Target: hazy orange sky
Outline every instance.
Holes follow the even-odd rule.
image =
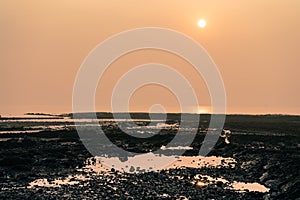
[[[195,39],[207,50],[217,65],[223,78],[227,95],[227,113],[279,113],[300,114],[300,82],[298,77],[300,72],[300,0],[284,0],[265,1],[258,0],[246,1],[232,0],[222,1],[212,1],[192,0],[188,1],[176,0],[163,1],[159,0],[146,1],[142,0],[81,1],[77,0],[44,1],[36,0],[19,1],[15,0],[0,0],[0,9],[0,114],[21,114],[27,112],[40,112],[59,113],[72,111],[72,91],[77,71],[84,59],[93,48],[108,37],[123,31],[134,28],[153,26],[173,29],[183,33]],[[120,76],[131,68],[137,65],[150,62],[164,63],[175,68],[188,78],[195,90],[200,100],[200,107],[207,108],[210,104],[210,99],[204,83],[201,78],[196,76],[191,66],[182,59],[166,52],[155,50],[146,50],[131,53],[118,59],[110,68],[100,82],[96,98],[97,102],[96,106],[98,111],[110,111],[110,91]],[[130,101],[131,111],[148,111],[152,104],[159,103],[163,104],[168,112],[178,112],[178,104],[175,97],[165,88],[151,85],[142,88],[135,93]],[[207,21],[207,25],[203,30],[197,26],[197,22],[201,17]]]

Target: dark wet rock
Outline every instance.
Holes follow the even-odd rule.
[[[269,187],[269,188],[273,190],[277,190],[280,184],[280,181],[276,180],[269,180],[265,182],[265,185]]]
[[[132,165],[129,170],[130,172],[134,172],[135,170],[135,169]]]

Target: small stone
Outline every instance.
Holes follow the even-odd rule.
[[[135,170],[135,169],[132,165],[129,170],[130,172],[134,172]]]

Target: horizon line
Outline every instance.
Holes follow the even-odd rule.
[[[292,116],[300,116],[300,114],[292,113],[238,113],[234,112],[230,113],[205,113],[187,112],[168,112],[164,113],[158,112],[149,112],[137,111],[129,112],[121,111],[117,112],[105,111],[84,111],[82,112],[78,112],[75,114],[80,114],[97,113],[118,113],[122,114],[122,113],[141,114],[183,114],[187,114],[206,115],[255,115],[262,115],[260,116],[269,115],[273,115]],[[65,115],[74,114],[73,112],[66,112],[56,113],[38,112],[27,112],[22,115],[25,115]]]

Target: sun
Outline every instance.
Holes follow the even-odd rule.
[[[205,28],[206,26],[206,20],[202,19],[201,18],[198,22],[198,26],[201,28]]]

